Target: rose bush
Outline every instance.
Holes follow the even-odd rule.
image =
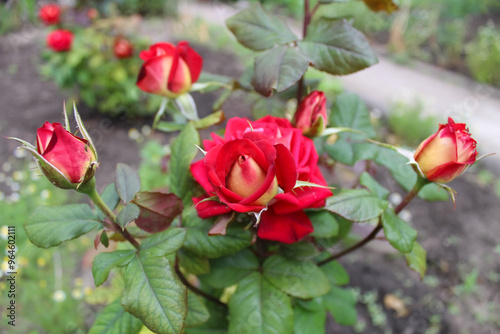
[[[449,182],[461,174],[464,170],[475,162],[477,154],[476,147],[476,141],[471,137],[465,123],[455,123],[452,118],[448,118],[448,124],[440,124],[437,132],[421,143],[414,154],[414,158],[418,164],[421,171],[427,179],[434,182],[445,183]]]
[[[74,35],[71,31],[60,29],[51,32],[47,37],[47,46],[53,50],[57,52],[62,52],[70,50],[72,45]]]
[[[38,15],[41,21],[46,25],[55,25],[59,23],[60,21],[61,8],[58,5],[54,4],[49,4],[41,7],[39,11]]]
[[[269,116],[258,120],[253,122],[240,118],[233,118],[228,122],[224,138],[212,133],[213,140],[204,140],[204,147],[207,153],[204,159],[191,165],[191,171],[195,179],[205,189],[206,195],[194,199],[199,217],[206,218],[234,211],[239,212],[259,212],[264,209],[258,228],[258,236],[263,239],[279,241],[285,243],[293,243],[313,232],[313,226],[303,210],[307,208],[317,208],[323,206],[326,198],[333,194],[327,188],[315,187],[299,187],[294,189],[297,180],[310,182],[322,186],[327,186],[317,164],[318,157],[312,140],[302,135],[302,130],[293,127],[288,120]],[[276,192],[274,181],[284,192]],[[219,200],[202,200],[215,195]],[[240,167],[243,162],[247,167]]]
[[[293,123],[296,127],[302,130],[303,134],[311,137],[319,135],[324,131],[327,125],[327,118],[326,99],[324,93],[320,91],[313,91],[302,100],[297,109],[294,116]]]
[[[140,58],[145,61],[140,70],[137,81],[137,86],[142,90],[148,93],[174,98],[183,94],[190,90],[192,83],[197,81],[202,70],[203,60],[200,55],[190,48],[188,42],[182,41],[175,46],[169,43],[159,43],[151,45],[149,50],[141,51]]]

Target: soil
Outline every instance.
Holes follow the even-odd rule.
[[[455,211],[451,202],[427,203],[418,199],[410,204],[408,210],[412,217],[411,223],[419,232],[418,240],[427,251],[428,277],[422,282],[417,274],[407,268],[403,258],[394,252],[385,240],[374,241],[367,247],[341,259],[351,277],[350,287],[359,288],[361,296],[372,290],[378,294],[373,302],[359,303],[358,319],[367,325],[359,332],[368,333],[473,333],[478,334],[500,332],[500,325],[495,317],[500,313],[500,263],[498,246],[500,242],[500,208],[498,199],[490,188],[484,188],[476,183],[472,174],[452,182],[452,186],[458,191],[457,205]],[[12,35],[0,38],[0,137],[0,162],[7,161],[18,143],[2,138],[9,136],[18,137],[34,143],[36,130],[46,121],[62,121],[62,101],[69,98],[71,92],[61,92],[50,82],[44,82],[37,71],[39,48],[39,42],[43,37],[43,32],[35,31],[28,34]],[[99,183],[106,184],[113,180],[115,164],[121,161],[137,169],[140,161],[137,145],[128,135],[130,128],[138,128],[153,123],[151,119],[134,120],[109,118],[83,106],[79,106],[82,117],[96,144],[101,163],[97,175]],[[234,57],[226,53],[213,51],[197,46],[205,61],[205,70],[214,73],[232,75],[242,70]],[[236,95],[225,104],[226,117],[249,116],[250,108]],[[387,294],[396,294],[408,312],[399,317],[383,303]],[[201,116],[208,114],[216,96],[212,94],[194,94]],[[355,333],[353,328],[338,326],[330,318],[327,333]],[[464,290],[464,279],[474,268],[478,270],[477,281]],[[167,144],[171,136],[157,133],[156,138]],[[387,318],[379,326],[375,325],[377,313]],[[392,184],[384,183],[388,188],[403,195],[402,191]],[[383,181],[386,176],[381,168],[376,176]],[[342,174],[328,175],[330,180],[342,178]],[[370,227],[355,230],[362,234],[368,233]],[[202,136],[207,136],[209,131],[204,131]],[[490,313],[491,319],[484,319]]]

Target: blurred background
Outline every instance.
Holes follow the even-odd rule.
[[[101,190],[113,179],[116,162],[123,162],[139,169],[144,189],[160,187],[165,177],[171,135],[151,131],[151,124],[162,99],[143,94],[134,86],[141,63],[138,54],[153,42],[186,40],[204,57],[204,71],[219,78],[248,76],[252,69],[254,53],[238,44],[225,26],[225,20],[254,1],[177,1],[173,0],[67,1],[3,0],[0,4],[0,248],[5,249],[9,225],[16,228],[18,287],[16,328],[8,327],[5,320],[7,258],[0,258],[0,333],[87,333],[99,309],[120,295],[121,283],[119,275],[100,288],[94,288],[90,264],[99,250],[94,250],[93,239],[85,236],[55,249],[40,250],[29,242],[22,227],[36,206],[76,202],[85,200],[76,194],[54,188],[40,174],[29,155],[4,137],[18,137],[34,143],[36,131],[45,121],[62,122],[63,100],[70,109],[75,102],[96,145],[101,163],[97,175]],[[311,69],[306,74],[307,84],[326,93],[330,105],[340,92],[356,92],[367,105],[381,140],[413,149],[450,117],[469,126],[480,155],[500,151],[500,2],[496,0],[395,0],[400,9],[392,13],[372,12],[362,1],[353,0],[321,6],[317,15],[347,19],[368,37],[380,60],[378,65],[345,77],[336,77]],[[353,327],[339,326],[329,319],[327,333],[496,333],[500,332],[500,177],[498,157],[493,156],[476,165],[464,176],[451,184],[458,192],[456,210],[451,202],[425,203],[418,200],[402,213],[419,230],[419,241],[428,252],[428,273],[422,282],[382,240],[341,260],[351,275],[350,287],[358,298],[358,323]],[[227,117],[260,117],[271,111],[273,115],[284,116],[297,105],[289,91],[265,100],[245,91],[234,92],[221,106],[222,91],[205,94],[193,93],[202,117],[221,107]],[[261,0],[264,7],[286,18],[290,27],[300,35],[303,10],[303,0]],[[46,37],[55,28],[69,29],[74,35],[72,50],[65,52],[55,52],[46,46]],[[46,26],[38,19],[39,8],[55,2],[62,8],[61,21],[57,26]],[[357,165],[340,167],[327,173],[349,186]],[[391,201],[397,204],[405,192],[385,177],[386,186],[392,190]],[[115,47],[122,38],[130,43],[132,51],[121,56]],[[352,240],[360,237],[354,229]]]

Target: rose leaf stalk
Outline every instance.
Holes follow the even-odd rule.
[[[379,232],[383,227],[382,222],[379,216],[379,221],[377,226],[372,231],[372,232],[363,239],[354,245],[338,253],[333,255],[322,261],[318,262],[318,266],[324,265],[345,255],[350,253],[362,247],[369,242],[374,239]],[[396,215],[400,213],[417,195],[422,188],[430,182],[430,181],[420,176],[417,176],[417,181],[412,189],[399,204],[394,210]]]

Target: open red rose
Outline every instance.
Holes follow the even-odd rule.
[[[142,90],[146,92],[167,97],[174,98],[189,91],[192,84],[197,81],[201,72],[203,61],[200,55],[190,48],[188,42],[180,41],[177,46],[167,43],[158,43],[150,46],[150,50],[141,51],[140,58],[145,61],[141,68],[137,81],[137,86]]]
[[[332,195],[331,191],[325,188],[313,187],[304,187],[292,189],[298,180],[307,181],[323,186],[327,185],[317,165],[318,156],[312,140],[302,135],[301,130],[292,127],[288,120],[268,116],[251,123],[247,119],[237,118],[229,119],[224,139],[212,133],[213,140],[204,140],[204,148],[208,151],[205,159],[192,164],[191,171],[196,181],[203,187],[207,194],[199,198],[193,198],[199,217],[206,218],[233,211],[242,212],[258,212],[267,207],[266,211],[262,212],[258,233],[259,238],[289,243],[293,243],[313,232],[313,226],[303,210],[307,208],[316,208],[324,206],[326,198]],[[243,186],[248,192],[235,196],[231,188],[235,170]],[[239,172],[239,165],[243,160],[248,161],[247,156],[252,158],[248,172]],[[283,191],[274,196],[274,178]],[[221,201],[202,200],[215,195]],[[252,185],[251,179],[259,180]],[[249,180],[244,178],[249,175]]]
[[[41,7],[39,11],[38,15],[41,21],[46,25],[54,25],[59,23],[60,19],[61,10],[59,6],[55,4],[49,4]]]
[[[59,30],[55,30],[50,33],[47,37],[47,46],[57,52],[61,52],[70,50],[72,45],[73,37],[73,33],[69,31],[60,29]]]
[[[114,54],[117,58],[122,59],[128,58],[132,56],[133,56],[133,45],[130,41],[125,38],[121,37],[117,37],[114,42],[113,48]]]
[[[420,144],[414,155],[414,158],[418,164],[420,169],[427,179],[434,182],[445,183],[449,182],[461,174],[466,168],[474,163],[477,155],[476,146],[476,141],[472,139],[465,123],[455,123],[452,118],[448,118],[448,124],[440,124],[438,131]]]
[[[73,184],[79,184],[94,176],[87,173],[91,167],[92,163],[96,163],[96,157],[93,149],[86,140],[75,136],[69,132],[59,123],[52,123],[46,122],[37,132],[37,150],[44,160],[52,165],[58,171],[65,176],[68,181]],[[54,177],[53,173],[49,173],[47,169],[41,168],[49,180],[54,181]],[[58,187],[62,184],[56,184]]]
[[[296,111],[293,119],[295,127],[301,129],[304,135],[311,136],[311,137],[319,135],[325,130],[327,123],[327,118],[326,99],[324,93],[320,91],[313,91],[302,100]]]

